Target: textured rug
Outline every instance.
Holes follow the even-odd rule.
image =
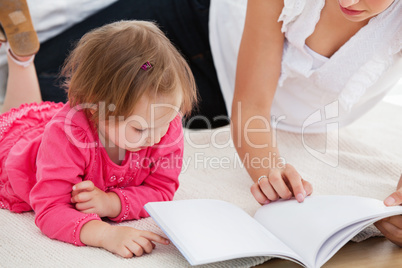
[[[312,182],[315,194],[337,194],[367,196],[383,200],[389,194],[394,191],[402,170],[402,144],[401,140],[402,122],[399,118],[402,113],[402,106],[382,102],[369,113],[350,126],[330,134],[299,135],[293,133],[278,131],[276,135],[281,154],[287,161],[295,166],[306,180]],[[174,245],[165,246],[158,245],[152,254],[126,259],[117,256],[102,249],[87,247],[78,247],[50,239],[41,233],[34,223],[34,213],[15,214],[6,210],[0,210],[0,267],[180,267],[190,266]],[[252,216],[259,206],[249,191],[252,182],[237,155],[231,141],[229,126],[212,131],[194,131],[186,130],[185,135],[186,144],[183,169],[180,177],[181,185],[174,199],[212,198],[224,200],[238,205]],[[213,264],[205,267],[249,267],[265,262],[269,257],[256,257],[239,259]],[[120,225],[149,230],[163,234],[151,218],[126,222]],[[380,233],[371,226],[355,237],[353,241],[360,241]]]

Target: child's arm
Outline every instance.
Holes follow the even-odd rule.
[[[81,228],[86,222],[96,220],[101,221],[101,218],[95,213],[87,214],[78,211],[71,202],[71,192],[73,185],[82,181],[85,176],[87,167],[91,164],[91,147],[81,146],[74,146],[72,137],[82,144],[87,144],[87,138],[85,131],[75,126],[69,126],[68,130],[72,133],[70,137],[66,135],[64,122],[53,122],[49,123],[46,127],[38,153],[36,161],[37,167],[37,182],[30,192],[30,202],[32,207],[35,212],[35,223],[45,235],[51,238],[78,245],[84,245],[79,238]]]
[[[134,256],[140,256],[144,253],[151,253],[155,246],[154,242],[166,245],[169,245],[169,240],[149,231],[138,230],[130,227],[122,226],[114,226],[102,221],[89,221],[83,225],[80,234],[80,238],[81,242],[89,246],[100,247],[126,258],[129,258]]]
[[[375,223],[375,226],[383,233],[385,237],[398,246],[402,247],[402,215],[397,215],[399,216],[395,216],[383,219]],[[389,206],[402,205],[402,174],[397,186],[397,190],[384,200],[385,205]]]
[[[84,181],[74,185],[71,195],[71,201],[75,206],[78,211],[89,214],[93,213],[103,217],[108,217],[115,221],[120,221],[132,219],[137,219],[148,216],[143,207],[147,202],[156,201],[168,201],[172,200],[174,192],[176,191],[178,184],[177,178],[178,174],[164,171],[160,172],[154,172],[148,176],[143,184],[139,186],[127,186],[123,188],[116,188],[108,192],[105,192],[96,187],[91,181]],[[159,183],[163,180],[163,184]]]

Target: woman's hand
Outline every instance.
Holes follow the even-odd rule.
[[[260,177],[259,181],[258,181],[251,186],[251,191],[255,199],[261,204],[267,204],[280,198],[285,199],[289,199],[293,196],[295,196],[298,202],[303,202],[306,196],[311,195],[313,189],[310,183],[302,179],[300,175],[292,165],[287,164],[282,168],[276,168],[270,169],[269,174],[265,176]]]
[[[375,225],[381,232],[384,236],[392,242],[402,248],[402,215],[396,215],[398,216],[389,217],[381,220],[375,223]],[[402,204],[402,174],[397,186],[397,190],[384,200],[384,204],[387,206],[394,206]]]
[[[121,209],[121,204],[120,199],[116,193],[112,192],[106,193],[95,186],[92,181],[83,181],[73,186],[71,202],[75,204],[76,209],[84,213],[93,213],[97,214],[101,217],[109,217],[113,218],[119,216]]]

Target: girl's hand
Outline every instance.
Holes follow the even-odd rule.
[[[123,226],[113,226],[109,225],[110,227],[106,230],[105,234],[105,238],[102,243],[102,247],[111,252],[119,255],[125,258],[130,258],[134,256],[140,256],[146,253],[151,253],[155,246],[154,242],[166,245],[170,244],[169,240],[152,232],[134,229],[134,228]]]
[[[107,193],[101,190],[94,185],[92,181],[83,181],[73,186],[71,202],[75,204],[76,209],[84,213],[93,213],[97,214],[101,217],[109,217],[113,218],[119,216],[121,209],[121,203],[119,197],[114,192]]]
[[[310,183],[302,179],[300,175],[293,166],[287,164],[282,168],[276,168],[270,169],[269,174],[266,175],[266,177],[260,177],[259,182],[258,181],[251,186],[251,191],[255,199],[261,204],[267,204],[280,198],[285,199],[289,199],[293,196],[295,196],[298,202],[303,202],[306,196],[311,195],[313,189]]]
[[[398,215],[383,219],[375,223],[375,225],[381,232],[384,236],[392,242],[402,248],[402,215]],[[402,174],[397,186],[397,190],[384,200],[384,205],[389,206],[402,205]]]

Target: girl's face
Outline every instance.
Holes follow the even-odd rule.
[[[100,122],[99,127],[99,132],[104,138],[108,147],[114,147],[116,146],[122,149],[130,151],[137,151],[153,145],[159,143],[161,139],[166,133],[172,120],[178,115],[178,106],[181,101],[181,97],[173,100],[169,99],[159,98],[155,101],[146,96],[142,96],[137,103],[132,115],[124,120],[123,118],[110,118],[106,121]]]
[[[364,21],[373,17],[377,15],[387,9],[395,0],[337,0],[339,4],[340,9],[345,18],[351,21],[357,22]]]

